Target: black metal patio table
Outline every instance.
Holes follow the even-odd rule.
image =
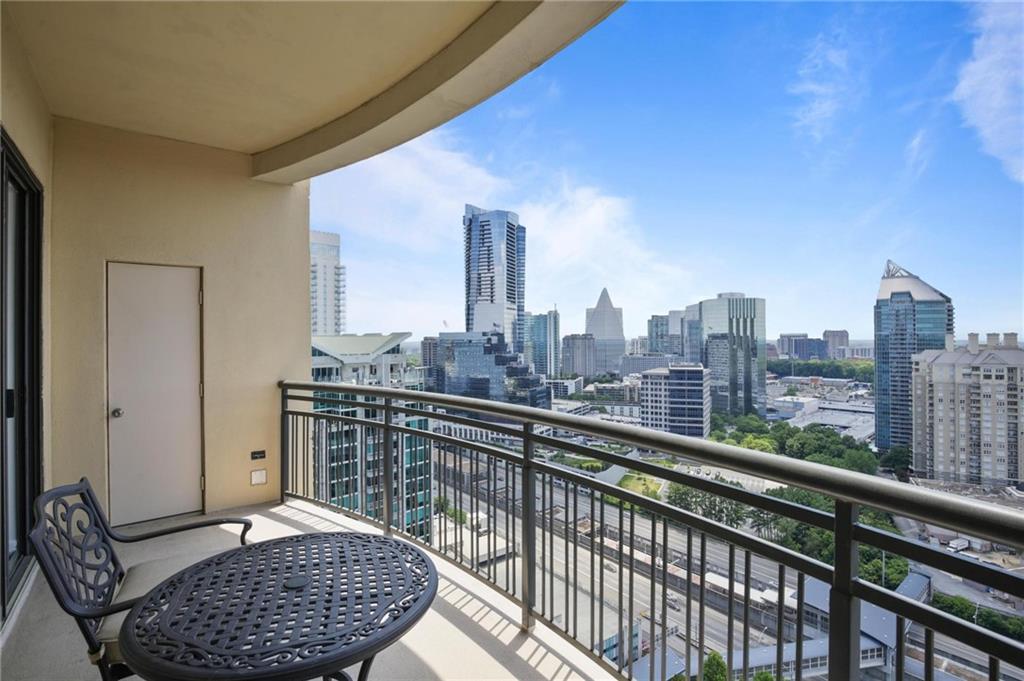
[[[320,678],[352,681],[342,670],[362,661],[358,679],[366,681],[374,655],[399,639],[429,608],[438,588],[436,568],[423,551],[406,542],[379,535],[337,532],[290,536],[240,547],[201,561],[162,582],[136,603],[123,623],[119,639],[122,654],[132,670],[147,681],[192,681],[222,679],[274,681]]]

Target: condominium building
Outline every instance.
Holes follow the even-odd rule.
[[[647,324],[648,334],[648,351],[660,353],[668,352],[669,334],[669,320],[668,315],[652,315],[649,319]]]
[[[557,310],[552,310],[542,314],[525,313],[525,340],[524,357],[527,364],[533,366],[535,372],[548,378],[556,378],[562,375],[562,352],[560,330],[560,317]]]
[[[323,487],[326,502],[347,509],[365,509],[374,518],[383,496],[383,476],[376,473],[382,466],[380,443],[377,438],[365,437],[366,429],[350,423],[316,422],[309,436],[314,445],[322,448],[323,456],[312,456],[312,475]],[[423,390],[423,370],[406,368],[406,356],[401,350],[401,343],[412,335],[408,333],[358,334],[312,337],[312,374],[314,382],[347,383]],[[431,506],[430,461],[430,439],[403,433],[397,437],[394,449],[395,463],[401,462],[402,474],[396,477],[395,484],[405,487],[392,496],[399,501],[399,511],[404,517],[405,527],[428,531]],[[373,409],[333,404],[326,400],[313,404],[316,412],[356,418],[371,418]],[[429,419],[399,413],[396,423],[408,428],[429,431]],[[347,399],[363,401],[351,394]]]
[[[794,351],[794,341],[798,339],[808,339],[808,333],[782,333],[779,338],[777,347],[780,355],[783,355],[788,357],[793,355]]]
[[[683,362],[682,358],[679,354],[657,353],[645,353],[641,354],[630,354],[624,355],[621,359],[621,375],[626,376],[633,374],[638,374],[651,369],[667,367],[674,364],[679,364]]]
[[[522,352],[524,347],[525,251],[525,227],[520,225],[517,213],[501,210],[486,210],[467,204],[463,219],[464,235],[465,283],[465,315],[467,332],[497,332],[511,340],[513,352]]]
[[[648,336],[639,336],[629,339],[627,346],[627,350],[628,354],[644,354],[650,352],[649,347],[649,340]]]
[[[421,365],[424,370],[424,389],[432,391],[436,390],[437,382],[436,376],[438,368],[438,344],[439,340],[437,336],[425,336],[421,342]]]
[[[706,437],[710,434],[711,398],[710,371],[698,364],[682,364],[645,371],[641,376],[640,399],[640,411],[641,425],[647,428],[695,437]]]
[[[586,333],[592,335],[594,339],[596,352],[595,361],[595,370],[597,374],[606,374],[619,373],[621,356],[625,354],[626,344],[623,328],[622,308],[614,307],[606,288],[603,288],[595,307],[586,309]]]
[[[825,360],[830,358],[827,341],[823,339],[801,337],[803,338],[794,338],[791,343],[792,351],[789,355],[791,358],[799,360]]]
[[[571,334],[564,337],[562,343],[562,366],[563,374],[567,376],[577,376],[585,378],[594,376],[596,372],[596,343],[592,334]]]
[[[341,263],[340,252],[340,236],[334,233],[310,230],[310,308],[311,336],[340,335],[346,331],[346,267]]]
[[[703,335],[700,313],[700,303],[686,306],[681,323],[682,343],[682,355],[686,363],[703,363]]]
[[[1021,408],[1021,384],[1024,379],[1024,350],[1019,349],[1017,333],[988,334],[985,344],[980,346],[978,335],[971,333],[966,347],[954,349],[952,335],[948,338],[945,350],[925,350],[912,356],[913,465],[916,475],[947,481],[1000,486],[1021,484],[1019,435],[1024,428],[1024,412]]]
[[[701,363],[710,371],[712,399],[715,409],[735,414],[755,412],[763,416],[767,409],[766,386],[767,363],[765,333],[765,299],[747,297],[741,293],[721,293],[714,299],[699,302],[700,337],[703,343]]]
[[[550,408],[550,392],[543,383],[543,377],[531,372],[528,366],[521,363],[519,355],[511,351],[502,334],[483,332],[448,332],[439,334],[438,365],[441,369],[438,373],[438,392],[526,405],[543,408]]]
[[[913,437],[911,409],[912,355],[929,349],[942,350],[946,343],[946,336],[954,333],[954,310],[951,298],[892,261],[887,261],[874,308],[874,313],[876,446],[883,452],[894,446],[911,446]]]
[[[552,378],[545,379],[545,384],[550,388],[553,399],[566,399],[570,396],[582,392],[584,385],[584,380],[581,376],[574,378],[560,378],[556,379]]]
[[[838,359],[839,348],[844,347],[848,347],[850,342],[848,330],[825,330],[822,334],[822,339],[826,342],[828,355],[829,359]]]

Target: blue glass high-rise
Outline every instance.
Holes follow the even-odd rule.
[[[879,450],[884,452],[895,446],[911,447],[913,436],[911,393],[912,371],[912,355],[923,350],[944,348],[946,335],[954,333],[954,309],[950,297],[932,287],[910,272],[891,261],[887,261],[874,308],[875,380],[875,443]]]

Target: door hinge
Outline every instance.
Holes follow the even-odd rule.
[[[202,476],[201,477],[201,491],[205,491],[205,475],[204,475]]]
[[[199,388],[199,395],[202,399],[204,396],[204,384],[200,381]]]
[[[198,293],[198,299],[199,305],[203,305],[203,291],[201,288]]]

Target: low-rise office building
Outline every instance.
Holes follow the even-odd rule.
[[[640,405],[641,424],[645,427],[677,434],[706,438],[710,432],[711,400],[710,371],[698,364],[688,364],[654,369],[644,372],[641,376]]]

